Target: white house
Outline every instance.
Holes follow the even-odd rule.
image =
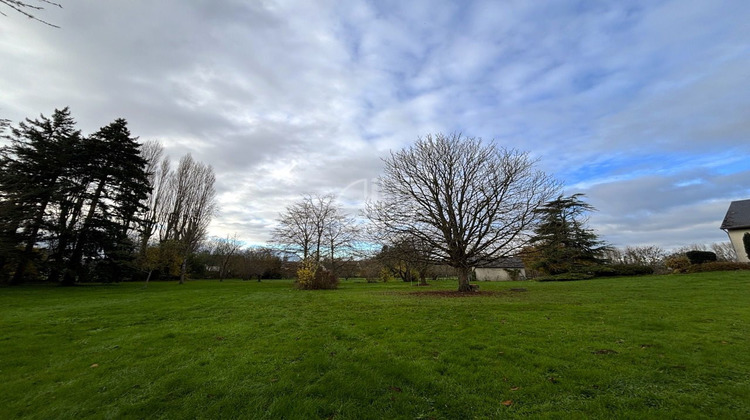
[[[733,201],[730,205],[722,224],[720,228],[726,232],[737,255],[738,261],[743,262],[750,262],[743,243],[743,237],[746,233],[750,233],[750,199],[745,200]]]
[[[477,281],[503,281],[526,280],[525,268],[521,259],[517,257],[509,257],[507,258],[501,258],[492,262],[484,264],[480,266],[474,267],[474,270]]]

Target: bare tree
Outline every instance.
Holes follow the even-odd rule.
[[[285,251],[290,252],[295,254],[303,260],[308,260],[311,256],[311,251],[314,250],[316,235],[317,234],[312,201],[312,197],[308,196],[304,196],[300,201],[294,203],[286,208],[285,212],[281,213],[278,220],[278,226],[273,230],[271,242],[281,245]]]
[[[47,0],[37,0],[36,4],[32,4],[31,2],[18,0],[0,0],[0,4],[5,6],[31,19],[52,27],[59,28],[58,26],[39,18],[36,15],[37,12],[43,10],[45,5],[50,5],[62,8],[61,4]],[[0,11],[0,15],[7,16],[4,12]]]
[[[238,273],[241,278],[246,280],[255,277],[259,283],[262,278],[281,278],[282,274],[282,259],[271,249],[260,247],[256,247],[243,250],[231,259],[232,268]]]
[[[663,260],[666,256],[666,252],[660,247],[652,245],[640,246],[636,247],[632,246],[627,246],[622,253],[622,263],[627,264],[632,264],[650,266],[655,268],[663,262]]]
[[[147,162],[146,170],[148,174],[148,179],[151,189],[149,194],[144,201],[144,206],[145,210],[142,216],[142,230],[139,242],[140,250],[140,256],[145,257],[150,240],[155,233],[159,222],[159,216],[165,212],[165,208],[168,191],[168,181],[170,174],[170,162],[169,157],[164,156],[164,147],[157,141],[147,141],[142,145],[141,154]]]
[[[352,249],[358,232],[354,220],[344,214],[340,206],[336,203],[335,196],[329,195],[306,195],[300,200],[287,207],[278,220],[278,225],[272,235],[272,242],[280,245],[288,252],[296,253],[304,261],[312,260],[318,266],[322,259],[331,264],[330,270],[335,270],[336,259]]]
[[[219,280],[222,281],[226,278],[230,267],[230,263],[233,258],[240,250],[242,246],[242,241],[238,239],[236,232],[233,236],[228,235],[224,238],[216,237],[212,238],[210,245],[210,252],[213,257],[215,257],[218,264],[219,272]]]
[[[395,277],[399,277],[406,282],[412,282],[418,279],[421,285],[427,285],[426,280],[429,270],[432,266],[424,243],[419,243],[413,238],[405,238],[384,246],[376,256],[376,260],[385,266]]]
[[[360,230],[356,223],[355,219],[342,213],[341,207],[332,206],[328,219],[324,224],[324,230],[323,235],[325,240],[326,252],[326,260],[330,270],[337,276],[339,270],[346,262],[351,260],[358,255],[356,247],[357,239],[360,234]]]
[[[387,237],[412,237],[426,245],[427,257],[433,263],[450,265],[458,270],[459,291],[473,291],[469,281],[470,269],[478,263],[515,254],[526,242],[530,228],[536,217],[535,210],[560,191],[558,183],[542,172],[534,169],[535,162],[525,153],[498,147],[492,143],[485,144],[478,138],[465,138],[458,134],[446,135],[438,134],[418,139],[415,145],[392,154],[385,160],[385,173],[379,178],[382,200],[368,204],[366,213],[378,231]]]
[[[737,261],[737,257],[736,252],[730,241],[723,242],[714,243],[711,245],[711,249],[717,256],[717,261]]]
[[[159,235],[162,241],[176,241],[180,250],[180,285],[185,281],[188,257],[196,251],[206,235],[208,226],[216,210],[215,176],[212,167],[195,161],[189,153],[181,159],[175,172],[169,175],[166,211],[162,216],[162,230]]]

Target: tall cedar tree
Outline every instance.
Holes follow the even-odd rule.
[[[140,221],[137,216],[149,191],[148,175],[145,170],[146,160],[140,155],[140,146],[136,138],[131,136],[125,119],[117,119],[95,133],[85,140],[82,152],[86,162],[84,168],[88,185],[85,196],[87,208],[77,233],[68,266],[62,283],[68,285],[85,278],[87,273],[82,264],[84,257],[97,260],[95,267],[97,276],[101,280],[117,280],[127,275],[124,271],[133,256],[134,244],[127,234],[138,230]]]
[[[2,198],[1,213],[3,232],[3,241],[6,245],[3,259],[7,261],[11,259],[15,259],[15,264],[8,268],[15,271],[10,284],[17,284],[22,282],[35,254],[33,249],[42,238],[48,214],[52,214],[56,207],[54,202],[59,202],[61,185],[71,167],[70,163],[81,141],[81,132],[75,129],[75,123],[67,107],[61,110],[55,110],[51,118],[41,115],[39,119],[28,119],[11,130],[10,136],[11,144],[3,148],[0,157],[0,192]]]
[[[593,230],[586,228],[586,214],[596,209],[592,206],[582,201],[583,194],[575,194],[568,197],[559,196],[554,200],[548,202],[536,210],[540,218],[540,222],[534,230],[535,235],[530,241],[534,248],[534,267],[550,274],[557,274],[581,271],[586,267],[601,262],[600,258],[608,247],[600,240]]]

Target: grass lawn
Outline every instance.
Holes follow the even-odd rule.
[[[0,288],[0,418],[301,418],[372,419],[540,417],[570,418],[750,418],[750,271],[549,283],[480,283],[481,290],[501,293],[471,297],[443,297],[422,294],[427,291],[456,289],[456,282],[439,281],[424,289],[399,282],[378,285],[348,280],[336,291],[297,291],[289,281],[191,281],[181,287],[174,283],[128,284],[66,288],[39,286]]]

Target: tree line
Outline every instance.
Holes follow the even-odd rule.
[[[67,285],[83,281],[116,281],[132,279],[173,278],[183,284],[189,272],[201,277],[258,279],[295,276],[301,288],[335,288],[340,277],[358,276],[384,280],[395,277],[424,284],[428,278],[456,274],[459,292],[476,290],[470,283],[473,268],[507,257],[521,256],[530,270],[561,279],[587,278],[593,275],[619,273],[613,264],[646,266],[663,258],[655,248],[629,248],[619,254],[587,227],[587,213],[596,210],[578,195],[562,196],[560,183],[535,167],[537,162],[524,152],[456,134],[429,135],[383,159],[385,170],[379,178],[379,199],[368,203],[361,221],[349,216],[334,195],[304,195],[281,212],[268,247],[244,249],[236,236],[206,240],[208,225],[217,211],[214,169],[185,155],[174,166],[158,141],[139,142],[131,134],[124,119],[118,119],[87,136],[81,133],[66,107],[50,116],[28,119],[13,127],[4,122],[8,144],[0,150],[0,261],[2,280],[11,284],[40,279]]]
[[[84,281],[120,281],[150,275],[155,271],[165,275],[176,275],[184,282],[188,261],[205,238],[209,222],[216,211],[215,178],[212,167],[196,161],[189,155],[183,156],[174,169],[158,142],[140,143],[130,132],[126,120],[119,118],[88,136],[79,131],[68,107],[55,110],[51,116],[27,119],[13,127],[6,123],[4,138],[9,143],[0,149],[0,272],[1,280],[14,285],[29,280],[43,280],[69,285]]]

